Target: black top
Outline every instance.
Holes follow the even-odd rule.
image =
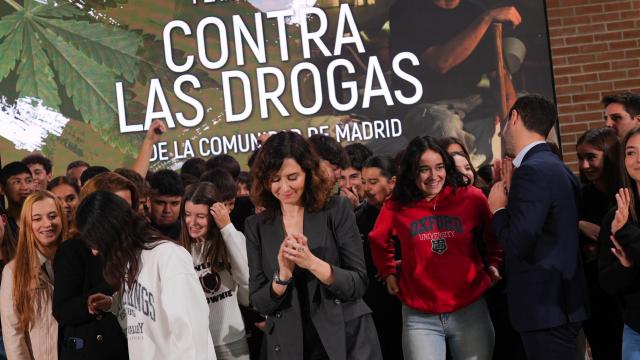
[[[244,223],[247,218],[255,213],[255,208],[253,204],[248,196],[239,196],[241,197],[236,197],[234,209],[230,214],[230,219],[236,229],[241,232],[244,232]]]
[[[623,267],[616,256],[609,250],[615,246],[610,239],[611,231],[611,223],[618,207],[614,207],[604,216],[598,241],[600,245],[598,259],[600,282],[603,289],[609,293],[619,295],[622,301],[624,323],[635,331],[640,333],[640,240],[640,225],[629,216],[629,220],[615,235],[616,239],[634,263],[630,268]],[[636,212],[640,211],[640,207],[637,207]]]
[[[422,58],[422,53],[432,46],[443,45],[462,32],[477,19],[482,15],[483,9],[469,1],[462,1],[455,9],[444,9],[435,5],[432,1],[414,0],[400,0],[395,3],[390,11],[390,45],[392,57],[402,52],[413,52],[420,60],[421,66],[404,66],[403,70],[419,79],[423,86],[423,92],[422,102],[431,102],[444,99],[459,99],[478,92],[477,86],[482,74],[492,69],[495,63],[490,40],[486,33],[478,45],[468,58],[444,74],[439,73],[431,69]],[[404,96],[409,96],[415,92],[413,85],[393,75],[393,88],[402,90]]]
[[[293,271],[294,283],[297,290],[302,322],[303,336],[303,360],[315,360],[328,359],[328,356],[325,351],[322,342],[316,329],[312,321],[310,313],[311,309],[308,288],[308,284],[314,277],[308,270],[297,267]]]
[[[373,263],[368,236],[368,234],[372,231],[378,216],[380,209],[366,202],[355,211],[357,225],[360,232],[363,242],[364,257],[368,275],[370,279],[369,287],[365,296],[364,299],[371,305],[367,299],[383,294],[389,295],[386,289],[386,286],[378,281],[372,281],[378,273],[376,268]],[[397,237],[393,240],[396,242],[395,247],[396,250],[395,259],[400,261],[400,248]]]
[[[151,221],[150,225],[164,235],[175,241],[178,241],[180,233],[181,227],[180,218],[179,220],[172,224],[166,225],[160,225],[156,224],[152,221]]]
[[[7,219],[8,221],[9,227],[12,232],[13,235],[16,240],[16,242],[19,237],[19,229],[18,225],[16,221],[13,217],[9,216]]]
[[[102,271],[102,262],[98,256],[93,256],[89,248],[79,238],[73,238],[62,243],[57,250],[53,265],[55,277],[55,285],[53,295],[53,314],[60,326],[58,338],[59,359],[128,359],[128,352],[126,338],[115,316],[109,312],[104,312],[97,315],[91,315],[88,311],[87,300],[90,294],[100,293],[111,295],[113,291],[103,278]]]
[[[579,210],[579,220],[589,222],[597,225],[601,224],[604,217],[611,208],[615,204],[612,197],[601,191],[591,184],[587,184],[582,187],[581,192],[581,198]],[[583,254],[585,263],[592,262],[596,259],[593,254],[586,250],[585,248],[596,244],[597,242],[590,239],[580,232],[580,243],[583,250]]]

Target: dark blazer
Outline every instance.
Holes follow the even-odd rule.
[[[576,178],[557,156],[552,153],[546,144],[539,144],[529,150],[519,168],[515,169],[511,182],[507,208],[496,212],[493,217],[494,230],[505,252],[508,302],[511,321],[514,328],[519,331],[541,330],[588,319],[586,285],[579,252],[577,199],[579,192],[579,185]]]
[[[110,295],[114,292],[105,281],[102,275],[102,264],[99,257],[92,255],[89,248],[78,238],[73,238],[62,243],[57,250],[53,265],[55,278],[55,283],[53,295],[53,314],[59,324],[58,341],[59,359],[128,359],[128,351],[126,338],[115,316],[108,312],[97,315],[92,315],[88,312],[87,301],[89,295],[97,293]],[[82,349],[76,349],[74,344],[82,345]]]
[[[314,213],[305,212],[303,230],[312,253],[332,265],[335,282],[329,286],[324,285],[314,278],[307,283],[310,302],[310,316],[329,358],[333,360],[356,359],[381,359],[377,335],[370,315],[371,311],[362,299],[367,287],[368,279],[364,262],[362,243],[351,206],[345,197],[333,197],[324,209]],[[250,298],[253,306],[261,313],[267,315],[266,334],[266,350],[268,359],[285,359],[298,360],[303,359],[303,329],[297,292],[295,286],[289,285],[283,297],[276,297],[271,288],[273,275],[278,269],[277,254],[284,237],[281,215],[270,220],[260,214],[247,218],[245,228],[250,274]]]

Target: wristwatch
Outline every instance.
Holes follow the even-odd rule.
[[[284,280],[280,279],[279,275],[279,271],[276,271],[274,274],[273,279],[276,284],[281,285],[289,285],[293,280],[293,276],[291,276],[288,280]]]

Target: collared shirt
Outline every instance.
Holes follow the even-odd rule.
[[[54,274],[53,270],[52,261],[50,260],[39,251],[37,251],[37,253],[41,268],[45,271],[46,274],[53,283],[54,278]]]
[[[544,141],[534,141],[523,148],[512,161],[514,166],[516,168],[520,167],[523,160],[527,153],[535,146],[539,144],[543,144],[547,142]]]

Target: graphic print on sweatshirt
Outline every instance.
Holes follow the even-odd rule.
[[[211,267],[209,263],[204,263],[194,267],[199,279],[201,285],[204,291],[208,304],[215,303],[229,297],[234,295],[233,291],[223,284],[223,280],[222,277],[229,273],[225,271],[220,273],[211,271]]]
[[[457,216],[435,215],[429,215],[411,222],[410,229],[412,238],[422,241],[431,241],[431,251],[438,255],[444,254],[448,249],[447,240],[453,238],[458,234],[463,235],[463,228],[461,219]]]
[[[122,330],[127,334],[127,340],[139,340],[144,337],[145,321],[149,320],[155,323],[156,319],[155,300],[156,298],[152,292],[147,289],[148,288],[136,280],[131,288],[127,289],[122,295],[118,317],[120,323],[125,325]]]

